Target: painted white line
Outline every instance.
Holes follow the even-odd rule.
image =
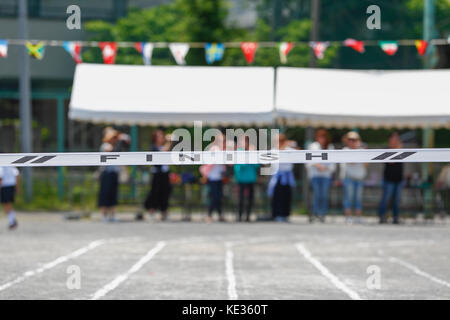
[[[343,282],[339,280],[339,278],[330,272],[320,261],[313,257],[309,250],[302,244],[298,243],[296,247],[303,257],[320,271],[322,275],[328,279],[334,285],[340,290],[346,293],[351,299],[356,300],[362,300],[358,293],[352,290],[346,286]]]
[[[93,294],[91,300],[95,300],[99,299],[103,297],[111,291],[115,289],[122,283],[127,280],[130,276],[138,271],[156,255],[159,251],[163,249],[166,244],[167,243],[163,241],[161,241],[144,256],[140,259],[125,273],[120,275]]]
[[[36,269],[27,271],[22,275],[13,280],[2,285],[0,285],[0,292],[12,286],[22,282],[26,280],[26,279],[53,268],[60,264],[68,261],[68,260],[76,258],[106,243],[102,238],[101,240],[97,240],[92,242],[86,246],[79,249],[67,255],[62,256],[48,263],[47,263]]]
[[[413,265],[403,260],[399,259],[395,257],[390,257],[389,260],[390,262],[398,264],[403,266],[409,269],[418,275],[419,275],[432,281],[439,284],[450,288],[450,283],[446,281],[433,276],[423,271],[416,266]]]
[[[225,263],[226,271],[226,275],[228,283],[228,294],[229,300],[237,300],[238,296],[236,290],[236,283],[233,265],[233,258],[234,258],[232,249],[232,245],[230,242],[226,242],[228,243],[225,243],[226,249],[226,256]]]

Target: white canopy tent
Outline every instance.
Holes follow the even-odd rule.
[[[450,70],[378,71],[337,70],[333,69],[278,68],[276,78],[272,67],[204,67],[172,66],[145,66],[81,64],[76,67],[69,115],[70,119],[104,123],[135,125],[174,125],[191,124],[195,121],[203,121],[214,125],[264,125],[272,123],[276,118],[289,125],[336,127],[385,128],[450,128]]]
[[[269,67],[226,67],[148,66],[81,64],[76,67],[69,115],[70,119],[94,122],[134,125],[176,125],[192,123],[196,121],[204,121],[210,124],[268,124],[272,122],[274,96],[274,69]]]
[[[413,128],[450,128],[450,70],[381,71],[367,71],[320,69],[288,68],[283,67],[277,69],[276,98],[276,106],[277,116],[283,119],[287,125],[302,125],[306,126],[380,128],[402,127]]]

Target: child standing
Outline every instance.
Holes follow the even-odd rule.
[[[9,229],[11,230],[15,229],[18,225],[16,218],[15,212],[12,205],[14,202],[16,187],[20,185],[20,178],[18,169],[14,167],[0,167],[0,200],[2,204],[6,214],[8,215],[8,221]]]

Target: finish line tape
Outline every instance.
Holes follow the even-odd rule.
[[[308,163],[374,163],[397,162],[450,162],[450,148],[440,149],[369,149],[347,150],[320,150],[316,151],[306,150],[281,150],[235,151],[219,151],[213,152],[209,151],[171,152],[117,152],[65,153],[36,153],[0,154],[0,166],[33,167],[78,166],[120,166],[131,165],[135,166],[148,165],[190,165],[213,164],[245,164]]]

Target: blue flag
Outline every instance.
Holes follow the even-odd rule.
[[[216,61],[220,61],[223,57],[225,48],[223,44],[219,43],[206,43],[205,48],[206,60],[208,64],[211,64]]]

